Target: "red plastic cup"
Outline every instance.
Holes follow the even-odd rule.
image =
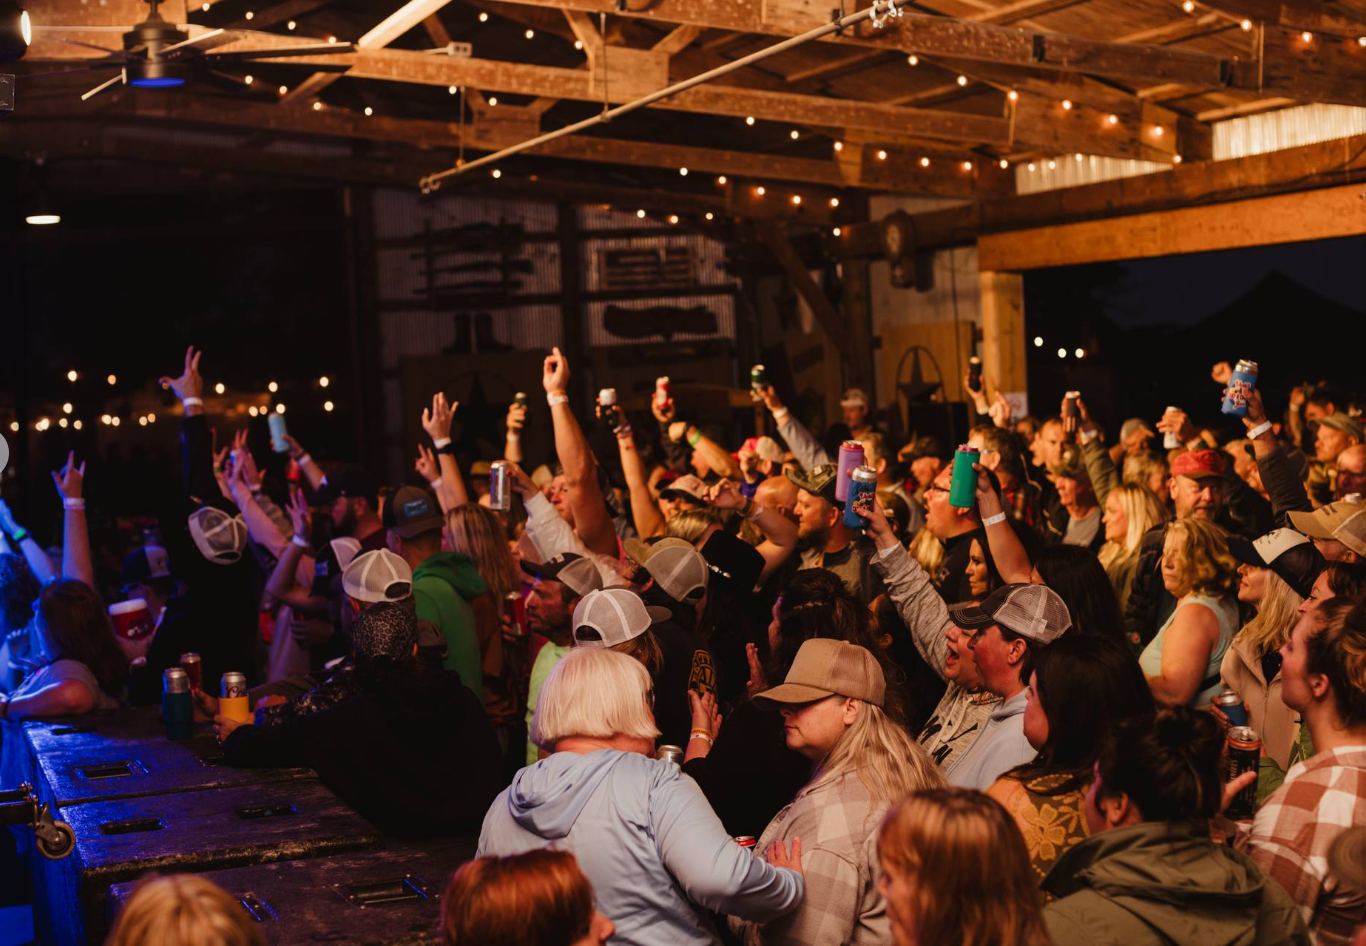
[[[110,605],[108,611],[117,637],[127,640],[139,640],[151,635],[154,630],[154,623],[146,601],[142,598],[136,598]]]

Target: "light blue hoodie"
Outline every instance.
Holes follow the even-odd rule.
[[[775,868],[736,843],[727,833],[694,780],[681,774],[676,764],[614,749],[584,754],[559,752],[519,771],[510,786],[496,798],[484,820],[478,855],[509,855],[546,847],[572,852],[593,885],[599,911],[616,924],[612,943],[634,946],[709,946],[720,942],[708,918],[692,905],[764,923],[796,908],[804,892],[803,878],[793,871]]]

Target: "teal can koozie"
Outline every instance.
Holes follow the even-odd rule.
[[[962,445],[956,451],[953,462],[951,484],[949,494],[949,504],[958,508],[971,508],[976,506],[977,471],[972,466],[979,462],[979,451],[967,445]]]
[[[193,705],[188,674],[178,666],[164,670],[164,686],[162,700],[163,717],[168,739],[189,739],[192,735]]]
[[[862,529],[867,528],[874,513],[874,502],[877,483],[877,471],[871,467],[865,465],[856,467],[850,475],[842,523],[850,529]]]

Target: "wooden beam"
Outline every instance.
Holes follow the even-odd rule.
[[[1328,34],[1311,34],[1307,42],[1301,32],[1277,26],[1263,26],[1262,61],[1235,62],[1232,83],[1237,87],[1299,100],[1362,106],[1366,106],[1366,53],[1355,39],[1347,40]]]
[[[1365,32],[1360,21],[1328,9],[1322,2],[1286,2],[1282,0],[1201,0],[1202,5],[1219,11],[1235,19],[1247,18],[1255,22],[1263,22],[1296,30],[1329,33],[1354,40]]]
[[[1235,159],[1178,165],[1170,171],[1035,193],[914,215],[917,245],[929,248],[967,244],[984,235],[1059,223],[1175,209],[1196,204],[1218,204],[1230,201],[1366,181],[1366,134]],[[878,222],[847,227],[842,246],[849,255],[882,255]]]
[[[983,371],[999,391],[1021,392],[1027,390],[1027,380],[1023,275],[1017,272],[997,272],[984,269],[980,274],[980,308],[983,349]]]
[[[978,22],[998,24],[1008,24],[1052,13],[1090,0],[1016,0],[1018,1],[977,15],[964,18]]]
[[[446,47],[452,42],[452,38],[440,18],[438,12],[423,18],[422,25],[436,47]]]
[[[822,288],[811,276],[806,264],[797,253],[781,227],[771,224],[760,227],[760,231],[765,242],[783,270],[793,288],[808,306],[827,337],[840,353],[842,359],[849,356],[848,338],[840,314]]]
[[[1293,194],[1286,194],[1205,207],[1188,208],[983,236],[978,241],[978,258],[983,269],[1018,270],[1211,251],[1235,248],[1363,235],[1366,231],[1366,214],[1363,210],[1360,185],[1348,185]]]
[[[691,25],[683,25],[675,28],[658,41],[652,48],[654,52],[661,52],[672,56],[691,44],[703,31],[702,27]]]

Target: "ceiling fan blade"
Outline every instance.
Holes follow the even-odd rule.
[[[237,90],[247,89],[251,86],[240,77],[216,69],[204,69],[201,74],[213,84]]]
[[[219,53],[206,55],[206,59],[222,62],[231,61],[256,61],[277,58],[339,54],[355,52],[355,44],[339,42],[337,43],[322,43],[288,47],[270,48]]]
[[[174,60],[200,54],[217,47],[230,44],[244,39],[245,35],[232,30],[216,29],[201,34],[193,38],[161,49],[159,53],[160,58]]]
[[[126,73],[122,72],[103,83],[88,91],[81,96],[81,101],[86,101],[116,84],[124,81]]]
[[[98,32],[125,33],[135,29],[134,25],[124,26],[97,26],[93,25],[63,26],[34,24],[32,28],[35,34],[63,32],[91,33]]]
[[[78,74],[108,68],[117,64],[106,61],[101,61],[92,65],[85,65],[75,64],[75,68],[44,71],[45,72],[20,72],[17,76],[18,81],[59,75]]]
[[[52,41],[99,51],[103,52],[121,59],[126,58],[126,54],[124,50],[120,49],[114,49],[84,42],[56,37],[47,37]]]

